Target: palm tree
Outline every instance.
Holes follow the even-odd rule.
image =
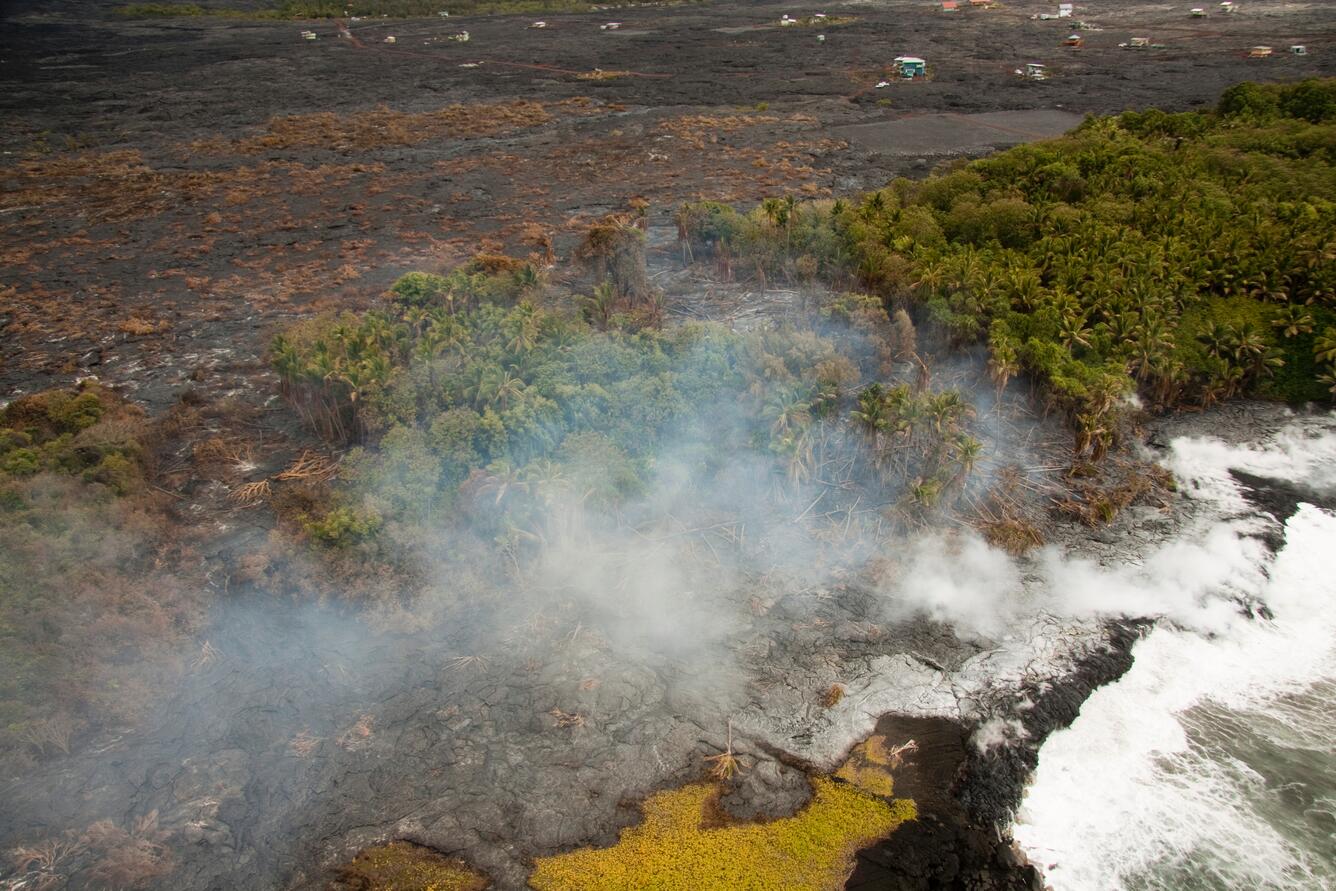
[[[809,426],[812,420],[811,410],[812,406],[807,394],[798,386],[789,386],[773,388],[765,408],[765,416],[771,419],[771,437],[780,437],[804,430]]]
[[[489,493],[495,493],[494,504],[500,504],[505,497],[513,491],[528,493],[530,485],[521,470],[513,467],[507,460],[501,459],[488,468],[488,473],[480,482],[478,486],[478,494]]]
[[[1066,311],[1058,321],[1058,336],[1061,340],[1063,345],[1070,349],[1075,346],[1090,347],[1090,332],[1085,325],[1086,320],[1085,313],[1075,313],[1075,311]]]
[[[975,469],[982,454],[983,446],[982,442],[972,436],[962,433],[957,436],[953,443],[954,456],[957,467],[957,478],[962,479],[970,475]]]
[[[1231,335],[1230,354],[1236,363],[1246,367],[1252,364],[1256,358],[1265,354],[1268,348],[1266,341],[1256,329],[1248,323],[1237,329],[1229,329]]]
[[[933,510],[939,503],[944,490],[941,481],[935,477],[916,479],[911,485],[911,498],[914,504],[924,511]]]
[[[988,362],[988,372],[990,377],[996,385],[998,399],[1000,399],[1010,379],[1016,375],[1020,369],[1019,355],[1014,342],[1010,337],[994,337],[990,346],[990,354]]]
[[[1331,369],[1319,375],[1317,379],[1321,383],[1327,386],[1331,394],[1336,398],[1336,369]]]
[[[934,430],[941,436],[956,429],[961,420],[974,415],[974,406],[965,401],[958,390],[946,390],[930,398],[926,407],[926,413]]]
[[[862,389],[857,396],[858,407],[850,414],[868,440],[875,440],[888,425],[884,387],[879,383],[873,383]]]
[[[1320,362],[1332,364],[1336,364],[1336,328],[1328,327],[1314,341],[1314,356]]]
[[[810,477],[814,461],[814,444],[808,428],[801,428],[785,434],[772,441],[772,449],[786,459],[786,474],[791,483],[803,483]]]
[[[522,395],[526,385],[522,378],[515,376],[509,371],[504,371],[497,379],[492,395],[492,400],[499,405],[503,411],[507,408],[511,400],[518,398]]]
[[[592,296],[581,298],[581,304],[585,317],[600,330],[607,330],[609,324],[615,311],[617,300],[616,292],[610,282],[603,282],[596,286]]]
[[[947,280],[947,274],[946,267],[939,263],[925,262],[918,265],[916,281],[912,283],[912,287],[921,291],[924,297],[934,296]]]
[[[522,468],[519,476],[529,488],[536,492],[550,506],[558,495],[569,490],[570,484],[561,465],[545,458],[534,461]]]
[[[1159,359],[1172,351],[1174,346],[1168,326],[1159,315],[1147,314],[1144,320],[1134,332],[1135,340],[1133,350],[1132,363],[1138,381],[1144,381],[1150,374]]]
[[[1198,334],[1197,339],[1207,350],[1210,355],[1219,358],[1229,355],[1231,351],[1231,339],[1230,332],[1226,327],[1213,322],[1207,322]]]
[[[510,314],[507,320],[510,336],[507,347],[512,354],[520,355],[529,351],[536,345],[540,331],[541,315],[534,305],[527,300],[520,303]]]

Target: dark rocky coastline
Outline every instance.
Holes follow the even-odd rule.
[[[939,889],[995,889],[999,891],[1028,891],[1045,887],[1039,872],[1012,841],[1008,827],[1038,761],[1038,751],[1047,735],[1071,725],[1084,702],[1097,689],[1120,678],[1132,665],[1132,648],[1148,622],[1120,622],[1109,625],[1109,649],[1081,658],[1075,670],[1060,682],[1026,688],[1011,717],[1021,722],[1026,734],[1023,741],[983,751],[969,741],[974,729],[949,719],[883,716],[876,731],[894,739],[914,739],[918,750],[896,778],[896,795],[913,798],[919,807],[919,819],[898,829],[893,835],[859,852],[857,865],[845,888],[858,891],[935,891]]]
[[[919,819],[859,853],[857,867],[845,887],[859,891],[928,891],[938,889],[989,889],[1016,891],[1045,888],[1041,873],[1012,840],[1008,829],[1038,763],[1039,750],[1050,733],[1070,726],[1093,691],[1122,677],[1132,667],[1134,645],[1153,623],[1149,619],[1112,622],[1107,625],[1108,647],[1079,659],[1074,670],[1059,682],[1027,686],[1005,718],[1019,722],[1025,730],[1007,744],[983,751],[969,740],[979,728],[948,719],[883,716],[876,732],[918,741],[918,752],[897,776],[897,794],[914,798],[919,806]],[[1283,524],[1305,503],[1336,511],[1334,494],[1244,470],[1230,471],[1251,508],[1272,520],[1255,534],[1272,554],[1284,545]],[[1230,440],[1243,441],[1273,432],[1291,416],[1282,407],[1254,403],[1229,406],[1210,414],[1211,432]],[[1173,436],[1205,434],[1206,417],[1162,418],[1153,423],[1146,445],[1162,450]],[[1242,604],[1254,616],[1267,617],[1266,604]]]

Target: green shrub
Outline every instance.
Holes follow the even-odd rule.
[[[120,453],[111,453],[103,457],[95,466],[83,471],[82,477],[86,481],[104,484],[118,495],[126,495],[137,487],[140,480],[140,469],[138,464]]]
[[[0,458],[0,471],[15,476],[24,476],[37,473],[41,468],[41,464],[38,454],[34,450],[26,448],[11,449]]]
[[[364,541],[374,536],[379,530],[382,524],[382,518],[374,512],[354,509],[346,506],[340,506],[332,509],[319,518],[308,518],[304,524],[306,531],[316,540],[336,548],[346,548]]]
[[[140,477],[139,466],[143,451],[142,440],[145,430],[142,412],[95,386],[85,385],[76,390],[50,390],[17,399],[0,412],[0,473],[16,476],[27,476],[43,471],[85,476],[90,481],[106,482],[118,494],[126,494]]]
[[[443,276],[420,272],[410,272],[399,278],[391,287],[390,292],[396,301],[407,306],[424,306],[440,302],[450,290],[450,282]]]

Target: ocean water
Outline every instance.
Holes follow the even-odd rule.
[[[1268,604],[1273,618],[1236,620],[1195,629],[1180,623],[1158,625],[1134,648],[1134,666],[1119,682],[1096,691],[1071,727],[1048,738],[1040,750],[1039,767],[1017,817],[1014,835],[1056,891],[1246,889],[1336,889],[1336,516],[1306,504],[1285,523],[1285,542],[1255,593]],[[1336,469],[1333,432],[1311,429],[1288,431],[1264,448],[1238,449],[1208,439],[1176,443],[1170,465],[1199,497],[1217,502],[1223,515],[1243,504],[1226,470],[1231,466],[1327,488]]]

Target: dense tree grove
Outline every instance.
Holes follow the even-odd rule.
[[[1225,92],[1215,111],[1171,114],[1153,110],[1088,120],[1065,138],[1013,149],[916,182],[900,179],[856,202],[770,200],[746,215],[710,201],[686,206],[679,213],[680,233],[695,255],[713,254],[724,267],[800,280],[814,275],[853,278],[894,306],[905,306],[957,344],[986,344],[992,376],[1000,387],[1019,374],[1028,375],[1071,420],[1079,450],[1097,457],[1110,445],[1116,413],[1134,392],[1157,407],[1197,404],[1248,394],[1299,402],[1327,399],[1336,383],[1336,80],[1311,80],[1291,85],[1240,84]]]
[[[344,503],[308,520],[308,530],[317,538],[342,545],[372,536],[389,517],[420,523],[462,516],[496,531],[527,530],[559,494],[599,508],[616,508],[645,490],[667,459],[691,480],[708,480],[716,469],[754,457],[776,487],[803,484],[838,455],[849,473],[859,470],[892,495],[904,488],[914,506],[928,510],[965,481],[980,449],[967,430],[974,409],[955,391],[934,392],[912,364],[914,328],[903,313],[893,322],[877,298],[842,294],[811,313],[805,325],[741,334],[716,324],[689,324],[661,330],[644,323],[641,314],[600,313],[597,301],[581,300],[583,311],[538,305],[529,298],[535,284],[526,266],[482,270],[477,262],[446,275],[408,274],[394,286],[387,309],[308,321],[276,340],[272,354],[288,397],[316,430],[337,441],[361,444],[344,463]]]

